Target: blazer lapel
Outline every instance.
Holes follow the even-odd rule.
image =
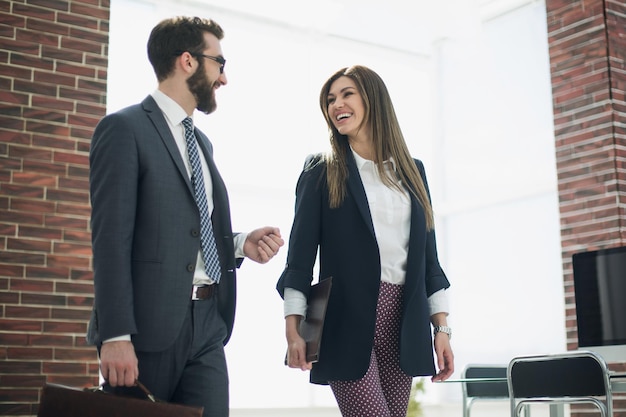
[[[212,148],[208,138],[196,129],[195,132],[199,146],[206,160],[212,180],[213,188],[213,200],[215,205],[226,196],[226,187],[220,174],[215,164],[215,162],[212,156]]]
[[[212,216],[215,228],[216,222],[223,226],[230,225],[228,196],[225,184],[221,176],[213,158],[213,152],[211,143],[206,135],[194,127],[194,131],[199,148],[203,155],[208,167],[212,182],[212,187],[213,193],[212,198],[214,207]],[[233,233],[230,230],[228,234]]]
[[[160,136],[161,139],[182,176],[184,179],[192,196],[195,194],[183,160],[174,138],[163,114],[154,100],[150,95],[142,103],[144,109],[148,117],[152,122]]]
[[[213,193],[212,197],[214,206],[212,218],[218,252],[223,265],[228,272],[234,272],[236,261],[234,255],[234,246],[228,195],[226,187],[213,158],[212,153],[212,146],[209,140],[203,133],[196,129],[195,132],[200,148],[204,155],[211,176]]]
[[[348,152],[347,164],[348,166],[348,190],[352,195],[361,215],[371,234],[375,238],[375,232],[367,198],[354,157],[351,152]]]

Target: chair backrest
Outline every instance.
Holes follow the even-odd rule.
[[[510,363],[508,369],[508,378],[511,397],[516,398],[525,398],[548,397],[552,398],[567,397],[604,396],[610,391],[610,384],[608,368],[604,360],[592,352],[574,351],[562,354],[527,356],[514,358]]]
[[[501,378],[505,379],[504,381],[486,382],[466,382],[463,384],[464,396],[468,398],[509,398],[508,385],[506,380],[507,376],[507,365],[500,365],[470,364],[465,367],[462,376],[463,379],[479,378]]]
[[[583,351],[572,351],[561,354],[525,356],[513,358],[508,366],[507,377],[509,388],[511,416],[517,416],[521,414],[522,409],[534,403],[554,404],[558,405],[580,403],[587,403],[595,405],[600,412],[601,416],[612,416],[612,395],[609,371],[605,361],[595,353]]]

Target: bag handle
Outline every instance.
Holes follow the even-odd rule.
[[[150,401],[153,402],[157,402],[157,400],[151,392],[138,380],[136,380],[135,383],[135,385],[139,387]]]
[[[141,390],[145,395],[148,400],[155,403],[160,401],[149,391],[147,387],[138,380],[136,380],[134,386],[136,386],[141,389]],[[103,391],[103,387],[109,383],[105,380],[101,385],[93,387],[84,388],[84,391],[88,391],[92,392]]]

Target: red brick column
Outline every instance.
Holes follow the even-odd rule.
[[[626,189],[626,3],[622,0],[546,0],[555,130],[565,292],[567,341],[568,349],[574,349],[578,346],[571,257],[576,252],[626,245],[626,220],[625,215]],[[611,367],[623,368],[623,364],[615,364]],[[614,415],[625,415],[623,405],[621,412]]]
[[[577,348],[577,342],[571,262],[571,256],[574,252],[626,245],[626,222],[624,206],[626,202],[626,104],[625,100],[626,80],[626,4],[622,1],[582,0],[547,0],[548,31],[552,81],[563,256],[567,307],[568,348]]]
[[[26,1],[0,0],[0,415],[35,415],[41,386],[47,381],[77,386],[97,384],[97,360],[94,347],[86,346],[84,337],[93,297],[90,233],[90,213],[88,183],[88,153],[91,135],[96,123],[105,113],[109,11],[109,0],[42,0]]]

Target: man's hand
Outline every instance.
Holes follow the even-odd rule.
[[[103,344],[100,351],[100,364],[101,372],[104,378],[112,387],[119,386],[134,386],[139,376],[138,361],[131,341],[111,341]]]
[[[243,249],[245,256],[259,263],[264,264],[268,262],[273,257],[278,253],[280,247],[284,245],[284,241],[281,237],[279,229],[274,227],[263,227],[248,233],[247,237],[244,243]]]

